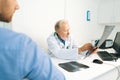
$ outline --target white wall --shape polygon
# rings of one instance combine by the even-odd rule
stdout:
[[[119,10],[120,6],[120,0],[101,0],[98,8],[99,9],[98,14],[99,14],[98,17],[98,23],[104,24],[108,23],[108,24],[112,23],[111,24],[117,23],[115,24],[119,23],[120,25],[120,14],[119,16],[120,12],[120,8]]]
[[[109,25],[115,25],[116,27],[115,28],[110,35],[109,38],[114,39],[116,32],[120,31],[120,14],[119,16],[120,12],[120,0],[100,0],[99,4],[98,5],[98,16],[97,21],[98,19],[98,24],[102,25],[100,26]]]
[[[64,17],[64,0],[19,0],[20,7],[21,7],[19,11],[18,10],[14,17],[13,22],[13,29],[16,31],[24,33],[33,38],[33,40],[34,40],[40,45],[44,48],[48,47],[47,46],[46,40],[47,36],[53,32],[54,30],[53,25],[54,27],[55,22],[60,19],[63,19]]]
[[[90,41],[96,39],[100,38],[104,29],[104,25],[102,25],[98,24],[97,20],[98,14],[98,6],[100,2],[100,0],[19,0],[20,8],[15,14],[13,20],[13,28],[15,31],[24,33],[29,36],[45,49],[47,49],[47,44],[46,40],[49,34],[52,34],[50,33],[54,32],[54,25],[56,22],[57,21],[61,19],[68,19],[69,23],[70,23],[71,31],[71,35],[74,36],[75,40],[81,45],[87,42],[92,42]],[[90,14],[91,20],[92,21],[86,21],[86,11],[89,10],[90,10],[91,16]],[[117,30],[120,30],[120,26],[119,28]],[[116,31],[116,30],[114,31],[115,33]],[[113,34],[112,36],[114,36]]]
[[[72,32],[73,37],[75,35],[76,35],[75,38],[79,43],[79,44],[83,44],[87,42],[91,42],[91,40],[101,37],[98,35],[101,34],[103,29],[103,27],[100,27],[97,23],[97,11],[99,0],[67,0],[67,19],[70,21]],[[90,13],[91,21],[86,21],[86,11],[89,10],[90,10]]]

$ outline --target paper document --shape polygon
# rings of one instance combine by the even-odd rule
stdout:
[[[108,37],[111,33],[115,26],[113,25],[111,26],[105,26],[104,32],[103,32],[102,36],[97,45],[97,47],[100,47],[102,44]]]

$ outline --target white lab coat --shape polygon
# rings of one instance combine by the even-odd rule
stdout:
[[[54,33],[50,35],[47,39],[48,46],[49,52],[51,55],[61,59],[77,59],[78,57],[78,45],[72,40],[70,36],[69,37],[65,42],[65,46],[59,39],[58,36]]]

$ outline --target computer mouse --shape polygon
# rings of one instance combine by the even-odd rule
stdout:
[[[93,62],[93,63],[102,64],[104,62],[98,59],[94,59]]]

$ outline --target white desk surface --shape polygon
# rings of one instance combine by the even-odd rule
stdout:
[[[94,59],[100,59],[97,54],[93,54],[88,57],[84,59],[70,60],[64,60],[55,58],[51,58],[53,63],[54,65],[55,63],[55,67],[56,65],[58,69],[62,71],[65,76],[67,80],[120,80],[120,79],[116,79],[118,78],[119,75],[120,77],[120,69],[119,71],[120,67],[120,59],[118,60],[116,61],[118,62],[110,61],[103,61],[103,64],[96,64],[92,62]],[[59,63],[69,62],[70,61],[76,61],[83,64],[88,65],[90,68],[80,70],[80,71],[73,72],[69,72],[58,66]]]

